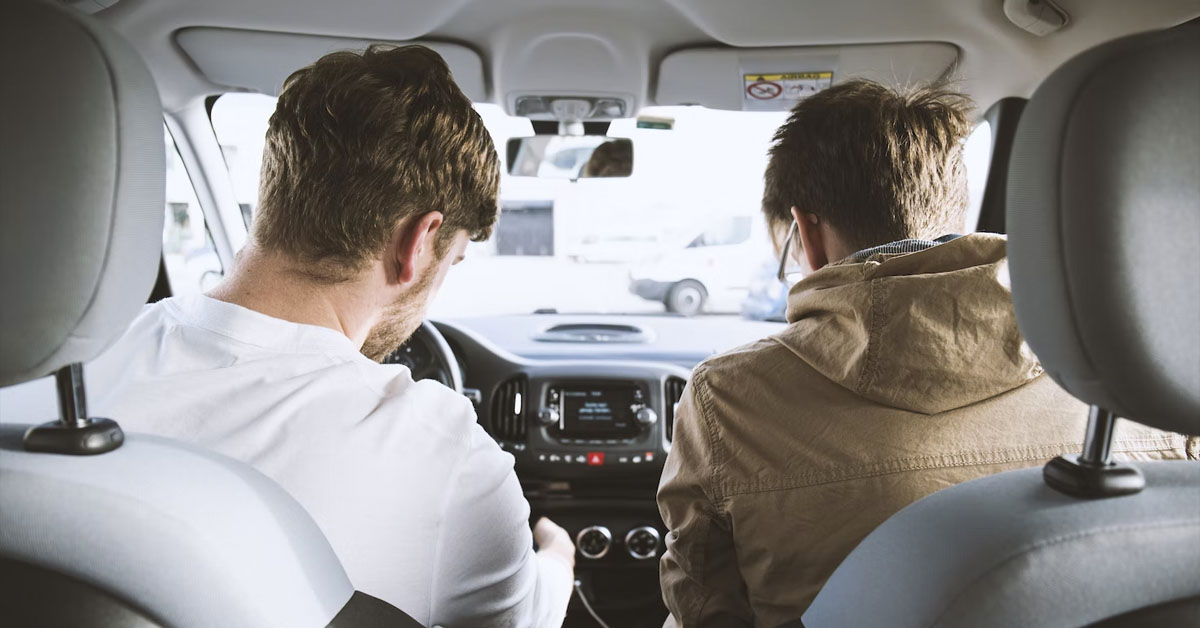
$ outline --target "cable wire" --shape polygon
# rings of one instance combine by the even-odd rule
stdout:
[[[598,615],[587,598],[582,589],[582,582],[578,579],[574,581],[574,589],[579,598],[588,612],[601,628],[609,628],[608,624]]]

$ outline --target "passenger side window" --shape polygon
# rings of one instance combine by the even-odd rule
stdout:
[[[166,155],[166,197],[163,239],[163,256],[173,295],[185,295],[204,291],[216,285],[223,276],[223,269],[194,188],[172,136],[164,125],[164,139]]]

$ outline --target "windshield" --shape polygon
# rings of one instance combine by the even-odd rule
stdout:
[[[607,135],[632,139],[635,148],[631,177],[574,179],[595,144],[550,143],[544,168],[562,171],[562,178],[518,177],[502,172],[500,195],[502,213],[491,240],[469,245],[466,259],[452,270],[429,312],[434,317],[464,317],[541,312],[740,316],[763,320],[782,320],[786,288],[775,279],[777,265],[760,210],[764,171],[771,137],[787,115],[782,112],[732,112],[693,107],[647,107],[638,116],[653,122],[640,129],[636,119],[615,120]],[[257,94],[225,94],[212,106],[212,124],[223,150],[243,216],[249,221],[256,204],[263,138],[276,99]],[[534,135],[529,119],[507,116],[498,105],[478,104],[477,108],[492,135],[502,164],[507,163],[506,140]]]

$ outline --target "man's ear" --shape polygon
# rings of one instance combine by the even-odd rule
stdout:
[[[812,213],[801,212],[799,208],[792,207],[791,212],[798,225],[798,236],[803,250],[809,265],[813,271],[820,269],[829,263],[827,245],[820,217]]]
[[[394,230],[384,257],[388,281],[402,284],[412,282],[416,277],[421,258],[428,251],[432,250],[443,222],[442,212],[432,211],[416,216],[410,217],[402,221]]]

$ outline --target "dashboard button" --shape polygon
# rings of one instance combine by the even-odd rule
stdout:
[[[551,454],[548,456],[549,462],[553,463],[560,462],[562,458],[557,454]]]
[[[580,531],[576,537],[576,546],[583,557],[594,560],[599,559],[606,555],[611,547],[612,535],[608,528],[601,526],[590,526]]]
[[[660,536],[658,531],[650,526],[642,526],[630,530],[625,537],[625,547],[630,556],[639,560],[655,558],[660,545]]]
[[[649,462],[653,461],[654,457],[654,453],[652,452],[646,452],[644,456],[644,461]]]
[[[618,458],[618,463],[621,464],[627,464],[631,461],[629,456],[621,456],[619,457]]]
[[[575,457],[575,462],[582,464],[586,464],[589,463],[589,458],[581,454]]]
[[[633,463],[641,463],[642,461],[642,457],[640,456],[635,456],[631,459]]]
[[[537,417],[538,423],[544,426],[550,426],[558,424],[560,420],[559,412],[553,408],[543,408],[538,413]]]
[[[587,455],[587,464],[590,466],[603,466],[605,461],[605,452],[589,452]]]

